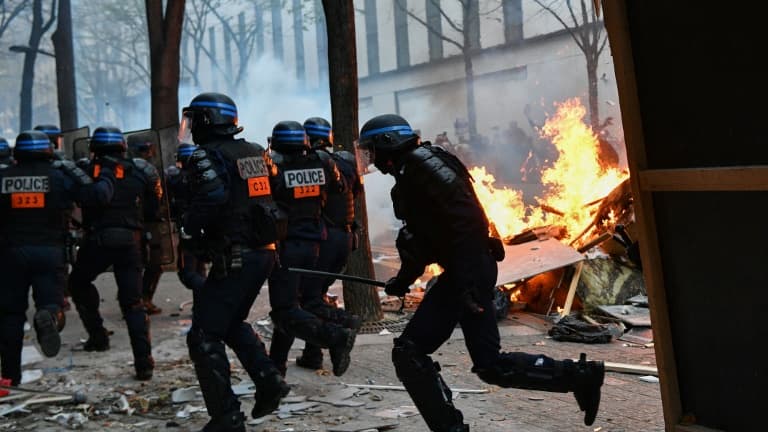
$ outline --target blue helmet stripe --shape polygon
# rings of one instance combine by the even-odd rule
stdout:
[[[331,130],[331,127],[322,125],[307,125],[306,124],[305,129],[309,130],[326,131],[326,132]]]
[[[181,147],[183,148],[179,148],[177,154],[180,156],[188,156],[192,154],[197,149],[194,147]]]
[[[46,134],[61,134],[61,130],[57,129],[40,129],[39,132],[42,132]]]
[[[200,107],[219,108],[223,110],[227,110],[231,113],[234,113],[236,117],[237,110],[236,106],[220,102],[204,101],[191,102],[190,107]]]
[[[305,135],[305,131],[301,130],[275,130],[277,131],[273,131],[273,135]]]
[[[305,137],[293,136],[283,136],[278,138],[274,141],[289,142],[301,142],[305,140]]]
[[[396,132],[400,135],[414,135],[413,131],[410,126],[404,125],[398,126],[392,126],[371,130],[365,132],[361,134],[361,138],[366,138],[375,135],[387,132]]]
[[[45,146],[47,147],[51,145],[51,142],[47,139],[45,140],[25,140],[17,141],[16,143],[16,147],[26,147],[41,146]]]
[[[122,133],[110,132],[98,132],[93,135],[94,140],[95,139],[106,139],[115,138],[124,139],[124,135]]]

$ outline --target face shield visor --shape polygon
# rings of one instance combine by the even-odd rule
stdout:
[[[372,165],[374,160],[374,149],[364,144],[361,147],[360,141],[355,139],[354,144],[355,155],[358,174],[362,175],[370,173],[376,170]]]
[[[179,144],[189,144],[194,145],[194,142],[192,134],[192,129],[194,125],[194,121],[195,117],[193,111],[184,111],[182,114],[179,129],[178,136],[178,140]]]

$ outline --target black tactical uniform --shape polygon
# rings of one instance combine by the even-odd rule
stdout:
[[[393,175],[396,181],[392,194],[395,215],[405,223],[398,236],[396,243],[401,259],[401,267],[397,276],[388,281],[385,289],[388,294],[402,297],[428,264],[437,263],[444,269],[437,282],[428,292],[400,337],[396,338],[392,354],[395,371],[432,431],[469,431],[460,411],[453,406],[451,392],[439,374],[439,365],[429,357],[448,339],[457,324],[461,325],[475,373],[486,382],[500,386],[559,392],[573,391],[587,425],[592,424],[598,409],[604,370],[603,362],[587,361],[584,355],[578,362],[568,360],[558,361],[542,355],[500,352],[500,340],[493,302],[497,273],[496,261],[503,259],[503,246],[499,240],[490,238],[487,218],[474,192],[471,178],[466,168],[455,156],[440,148],[421,143],[405,119],[395,115],[382,115],[369,120],[361,129],[360,148],[371,152],[376,167],[384,173]]]
[[[322,211],[329,189],[344,189],[337,169],[329,157],[323,157],[310,149],[309,142],[302,125],[294,121],[282,121],[273,128],[271,143],[273,157],[279,172],[273,183],[273,191],[276,201],[287,217],[288,222],[286,239],[280,242],[280,267],[274,271],[269,280],[271,315],[275,328],[269,355],[284,374],[285,373],[288,353],[296,336],[314,345],[329,348],[333,365],[333,371],[336,376],[342,376],[350,365],[350,355],[356,336],[356,330],[345,328],[335,323],[325,322],[299,306],[301,289],[305,279],[298,273],[287,271],[291,267],[316,269],[321,241],[328,237]]]
[[[17,137],[15,151],[17,164],[0,168],[0,273],[3,277],[0,299],[0,360],[2,364],[2,377],[11,379],[13,385],[19,384],[21,377],[21,354],[29,291],[31,285],[37,310],[33,322],[42,351],[48,357],[56,356],[60,348],[59,332],[64,324],[64,315],[60,309],[65,273],[64,249],[68,223],[68,211],[75,201],[94,203],[108,202],[113,192],[114,177],[105,174],[103,181],[94,184],[86,174],[69,161],[52,161],[53,153],[46,134],[28,130]]]
[[[95,179],[99,179],[106,168],[113,171],[116,179],[114,196],[108,204],[97,206],[83,205],[83,222],[86,233],[70,278],[70,291],[80,317],[90,337],[83,347],[87,351],[104,351],[109,349],[109,338],[99,311],[100,300],[98,291],[92,282],[111,265],[113,269],[118,289],[118,301],[127,326],[133,353],[136,378],[140,380],[151,380],[154,363],[151,351],[149,320],[141,297],[142,241],[145,221],[158,220],[159,200],[163,194],[156,168],[141,159],[129,159],[125,157],[126,147],[125,138],[119,129],[112,127],[100,127],[95,130],[90,143],[91,150],[95,155],[86,171]]]
[[[181,236],[185,248],[212,261],[211,271],[202,288],[193,290],[193,309],[192,326],[186,340],[211,421],[205,427],[204,431],[245,431],[244,419],[239,402],[231,390],[229,362],[225,350],[225,344],[235,352],[256,386],[255,401],[252,416],[257,419],[273,411],[290,389],[267,355],[263,343],[246,320],[251,307],[274,266],[279,214],[271,196],[268,161],[263,147],[233,137],[243,130],[237,124],[237,109],[230,97],[215,93],[204,93],[194,98],[188,107],[184,108],[180,134],[181,142],[193,142],[201,146],[189,156],[192,198],[182,218]]]
[[[177,149],[177,164],[169,166],[165,171],[166,186],[170,205],[170,215],[177,228],[182,227],[181,218],[191,202],[191,178],[187,161],[197,147],[187,143],[181,143]],[[177,248],[177,272],[180,282],[187,288],[191,290],[201,289],[204,284],[206,276],[206,267],[205,262],[190,251],[183,248],[180,241]]]
[[[153,303],[153,298],[163,272],[162,265],[162,253],[160,239],[160,235],[153,235],[153,232],[157,234],[159,230],[153,225],[165,223],[159,220],[145,223],[145,233],[143,239],[144,243],[142,249],[144,253],[144,260],[145,264],[142,277],[142,297],[148,314],[151,315],[162,313],[162,309]],[[131,157],[144,160],[151,164],[151,160],[154,156],[155,152],[154,143],[142,140],[133,140],[129,139],[128,146]]]
[[[329,188],[322,215],[327,229],[327,238],[321,241],[316,269],[324,272],[341,273],[346,265],[348,257],[356,243],[354,225],[355,205],[354,200],[360,190],[360,180],[354,155],[345,151],[329,151],[333,143],[333,133],[329,121],[319,117],[313,117],[306,120],[303,125],[312,147],[322,159],[331,158],[337,167],[345,188]],[[331,277],[325,278],[303,278],[301,288],[301,307],[322,319],[356,330],[361,326],[360,318],[328,303],[324,297],[335,279]],[[298,366],[310,369],[321,369],[323,362],[323,355],[320,347],[307,342],[301,356],[295,360]]]

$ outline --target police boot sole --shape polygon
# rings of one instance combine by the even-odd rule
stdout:
[[[258,399],[251,412],[251,415],[255,420],[269,414],[279,407],[280,401],[289,394],[290,388],[287,384],[283,383],[278,389],[276,394],[264,402],[259,402]]]
[[[37,339],[43,353],[47,357],[54,357],[59,353],[61,346],[61,341],[55,320],[51,312],[44,310],[39,310],[34,317],[34,325],[37,335]]]
[[[346,340],[344,345],[340,347],[331,348],[330,352],[333,365],[333,372],[335,376],[342,376],[347,370],[351,362],[350,354],[354,346],[356,335],[356,331],[352,330],[349,330],[350,334]]]

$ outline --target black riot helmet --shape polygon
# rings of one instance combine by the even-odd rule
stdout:
[[[147,139],[136,139],[141,137],[135,136],[129,136],[127,145],[130,152],[132,156],[144,159],[148,159],[154,157],[154,144],[150,141],[145,140]]]
[[[237,126],[238,116],[237,108],[233,100],[224,94],[216,93],[202,93],[192,99],[188,107],[182,108],[182,116],[179,133],[179,142],[203,144],[223,136],[233,136],[241,132],[243,128]]]
[[[60,150],[61,148],[63,135],[61,129],[55,125],[45,124],[42,125],[38,125],[34,127],[34,131],[35,130],[45,133],[48,137],[52,145],[54,150]]]
[[[42,132],[34,130],[29,130],[21,133],[17,136],[13,153],[15,159],[20,161],[36,159],[50,159],[54,153],[48,136]]]
[[[304,128],[301,124],[295,121],[281,121],[274,126],[271,137],[270,144],[271,149],[281,153],[295,153],[309,150],[310,146],[308,138]]]
[[[368,159],[372,161],[377,168],[384,173],[389,173],[398,154],[419,144],[419,137],[412,129],[409,123],[399,115],[391,114],[386,114],[374,117],[365,123],[362,127],[358,146],[360,150],[367,151],[369,155]]]
[[[125,138],[120,129],[110,126],[103,126],[95,129],[90,141],[90,151],[97,155],[100,155],[112,153],[123,153],[127,151],[127,146]]]
[[[323,148],[330,147],[333,143],[333,133],[331,125],[326,119],[319,117],[312,117],[305,120],[303,126],[309,139],[312,148]]]
[[[8,142],[5,138],[1,137],[0,138],[0,163],[4,163],[10,159],[11,155],[11,148]]]

